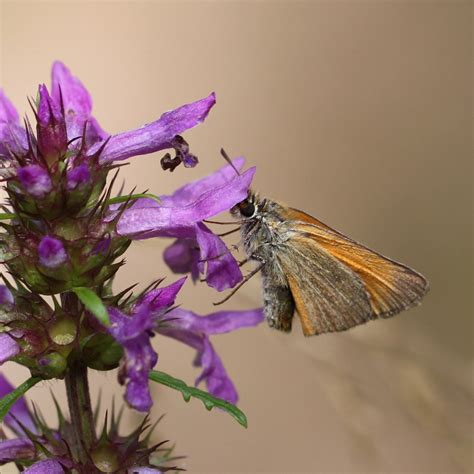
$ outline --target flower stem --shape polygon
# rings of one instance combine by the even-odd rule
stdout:
[[[66,390],[74,440],[74,450],[81,464],[86,465],[89,461],[89,452],[91,447],[96,440],[96,436],[89,391],[87,368],[81,361],[74,361],[69,368],[65,378]]]

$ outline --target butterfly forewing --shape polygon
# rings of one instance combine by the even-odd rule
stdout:
[[[311,216],[296,209],[285,208],[286,218],[292,220],[297,239],[305,241],[308,247],[316,246],[322,249],[349,269],[362,281],[365,288],[370,297],[370,304],[374,314],[373,317],[389,317],[418,303],[428,290],[428,282],[424,277],[407,267],[391,260],[357,243],[319,221]]]

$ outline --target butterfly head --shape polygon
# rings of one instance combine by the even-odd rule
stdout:
[[[247,198],[237,204],[231,209],[231,213],[235,216],[244,219],[251,219],[256,217],[259,210],[260,210],[262,203],[257,194],[249,190]]]

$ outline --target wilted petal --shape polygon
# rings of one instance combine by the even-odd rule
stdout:
[[[103,131],[95,119],[91,116],[92,108],[92,100],[87,90],[79,80],[71,74],[70,70],[61,61],[57,61],[53,64],[52,73],[52,97],[59,104],[62,96],[64,106],[69,140],[83,135],[84,124],[87,120],[86,135],[86,143],[88,147],[107,138],[107,134]]]
[[[255,172],[255,168],[250,168],[239,176],[235,176],[230,180],[205,192],[188,205],[169,207],[165,206],[141,207],[132,207],[124,212],[117,225],[117,230],[119,234],[133,237],[148,231],[148,237],[163,235],[169,235],[169,229],[188,228],[194,224],[231,208],[236,204],[246,198],[251,181]]]
[[[20,397],[13,405],[4,419],[4,423],[18,433],[23,433],[23,431],[17,422],[17,420],[30,431],[34,433],[37,431],[32,417],[27,405],[24,397]],[[0,399],[14,390],[14,388],[0,372]]]
[[[198,245],[200,249],[200,258],[202,267],[206,267],[206,271],[201,271],[201,273],[205,273],[207,285],[220,291],[233,287],[244,278],[237,262],[226,246],[222,239],[201,223],[196,224],[196,237]]]
[[[0,333],[0,364],[2,364],[9,360],[20,352],[20,348],[17,342],[11,337],[5,333]]]
[[[48,460],[43,460],[35,463],[24,471],[23,470],[24,474],[64,474],[65,471],[62,465],[59,461],[52,459],[46,459]]]
[[[172,142],[175,136],[180,134],[186,130],[199,124],[205,119],[215,102],[215,94],[211,93],[208,97],[186,105],[165,113],[156,121],[142,127],[138,129],[123,133],[113,136],[103,152],[100,159],[101,163],[106,163],[118,160],[123,160],[133,156],[151,153],[168,148],[172,148]],[[89,152],[92,154],[100,147],[97,145]]]
[[[14,461],[27,460],[33,459],[35,455],[35,449],[32,442],[28,439],[24,438],[24,439],[19,438],[19,439],[4,440],[0,441],[0,463],[2,464]]]

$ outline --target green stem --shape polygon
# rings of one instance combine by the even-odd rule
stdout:
[[[87,465],[89,460],[89,453],[91,446],[96,442],[96,436],[93,418],[93,413],[90,399],[87,372],[87,367],[79,361],[75,361],[71,365],[66,375],[65,380],[68,403],[70,414],[76,454],[83,465]]]

